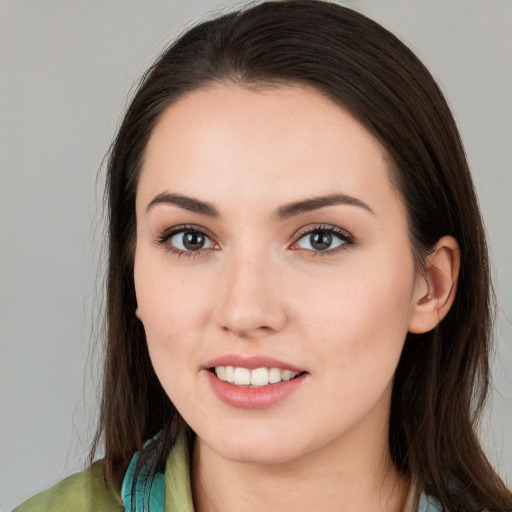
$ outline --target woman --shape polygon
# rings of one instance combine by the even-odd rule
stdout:
[[[25,504],[18,510],[165,510],[198,511],[266,508],[278,510],[512,510],[512,497],[483,454],[473,427],[486,397],[491,319],[489,270],[482,224],[463,149],[451,113],[430,74],[407,48],[383,28],[354,11],[326,2],[302,0],[264,3],[196,26],[169,48],[146,75],[129,108],[112,148],[108,173],[110,248],[108,283],[108,336],[101,419],[91,458],[104,443],[105,459]]]

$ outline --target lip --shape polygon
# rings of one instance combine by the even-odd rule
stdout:
[[[295,392],[298,391],[309,374],[307,373],[302,373],[293,379],[260,387],[252,387],[238,386],[221,380],[212,371],[205,369],[203,371],[212,389],[219,399],[229,405],[237,408],[246,409],[265,409],[276,405]]]
[[[309,373],[304,369],[267,355],[247,355],[232,353],[220,356],[209,361],[204,365],[203,370],[211,388],[217,396],[225,403],[236,408],[249,409],[262,409],[274,406],[295,392],[299,390]],[[212,369],[219,366],[225,366],[242,367],[251,370],[258,368],[278,368],[282,370],[290,370],[299,375],[290,380],[259,387],[239,386],[223,381],[216,376]]]
[[[282,370],[290,370],[298,374],[305,372],[306,370],[269,356],[263,355],[248,355],[236,354],[226,354],[208,361],[203,368],[207,370],[214,367],[221,366],[243,367],[251,370],[259,368],[278,368]]]

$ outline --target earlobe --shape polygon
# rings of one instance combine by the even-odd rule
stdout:
[[[139,321],[142,321],[141,315],[138,306],[135,311],[135,315]]]
[[[418,275],[409,322],[409,331],[418,334],[427,332],[435,328],[446,315],[452,306],[455,297],[460,266],[460,249],[456,240],[451,236],[445,236],[438,241],[432,253],[427,257],[426,266],[426,274]]]

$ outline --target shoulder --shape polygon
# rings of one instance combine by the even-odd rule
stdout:
[[[49,489],[40,493],[26,501],[11,512],[62,512],[66,511],[83,512],[122,512],[124,507],[118,494],[108,486],[103,476],[102,463],[98,461],[83,471],[69,476]]]

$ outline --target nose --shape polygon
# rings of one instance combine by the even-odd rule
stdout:
[[[235,261],[227,262],[224,271],[220,276],[222,293],[219,298],[215,311],[215,321],[222,330],[233,334],[240,338],[257,339],[283,330],[287,321],[287,314],[285,300],[282,287],[282,276],[278,268],[270,263],[267,258],[252,256],[239,258]]]

